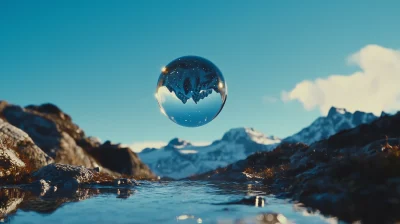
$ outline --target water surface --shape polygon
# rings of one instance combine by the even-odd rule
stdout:
[[[283,222],[290,223],[338,223],[337,219],[325,217],[319,214],[311,213],[306,209],[282,199],[278,199],[270,195],[265,195],[265,189],[262,185],[252,184],[218,183],[202,182],[174,181],[172,182],[141,182],[140,186],[129,188],[110,188],[82,189],[71,195],[60,195],[26,196],[30,193],[19,193],[6,202],[0,203],[1,211],[8,209],[8,215],[1,220],[7,223],[95,223],[276,223],[277,217]],[[256,204],[249,203],[248,205],[238,204],[224,204],[231,202],[238,201],[251,196],[261,196],[265,197],[264,207],[261,203]],[[13,212],[12,206],[16,207]]]

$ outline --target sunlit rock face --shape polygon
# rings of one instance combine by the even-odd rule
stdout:
[[[221,72],[213,63],[206,59],[195,56],[187,56],[176,59],[163,68],[159,78],[156,91],[156,95],[160,108],[161,112],[174,122],[180,125],[188,127],[195,127],[205,125],[214,119],[221,111],[225,103],[227,96],[227,88],[224,77]]]
[[[0,101],[0,140],[9,139],[14,143],[14,148],[27,159],[29,160],[29,166],[36,170],[50,163],[54,162],[64,164],[83,166],[89,168],[100,168],[102,172],[115,176],[122,174],[139,179],[154,179],[155,177],[147,166],[140,161],[138,157],[130,148],[107,141],[103,144],[95,137],[86,136],[84,132],[78,125],[74,123],[71,117],[55,105],[51,104],[31,105],[24,108],[22,107],[10,104],[4,101]]]

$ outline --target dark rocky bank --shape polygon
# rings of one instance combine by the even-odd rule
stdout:
[[[95,138],[86,136],[83,130],[73,123],[71,117],[52,104],[46,104],[38,106],[28,106],[24,108],[9,104],[4,101],[0,101],[0,187],[13,185],[21,188],[39,192],[51,189],[66,190],[75,190],[85,184],[102,184],[115,185],[115,183],[134,185],[134,178],[152,180],[156,178],[146,165],[141,162],[137,156],[130,148],[124,147],[119,144],[112,144],[109,140],[102,144]]]
[[[119,177],[124,176],[139,179],[155,179],[154,175],[146,165],[142,163],[134,152],[130,148],[107,141],[103,144],[93,137],[88,137],[80,127],[74,123],[69,115],[60,110],[57,106],[50,104],[45,104],[38,106],[31,105],[24,108],[14,105],[9,104],[4,101],[0,101],[0,139],[6,147],[1,147],[12,151],[26,163],[26,170],[30,172],[34,171],[43,166],[54,162],[55,163],[83,166],[87,168],[99,168],[102,173],[115,177]]]
[[[86,136],[83,130],[73,122],[71,117],[52,104],[45,104],[38,106],[28,106],[24,108],[9,104],[4,101],[0,101],[0,221],[18,208],[29,211],[50,212],[67,202],[82,200],[105,191],[116,191],[121,198],[128,198],[132,187],[138,185],[135,179],[148,180],[154,180],[155,176],[146,165],[141,162],[138,157],[130,148],[108,141],[101,143],[95,138]]]
[[[233,181],[237,182],[258,181],[265,183],[268,187],[269,193],[300,202],[325,214],[338,217],[349,222],[362,221],[362,223],[394,223],[400,220],[400,172],[400,113],[393,116],[383,116],[370,124],[362,125],[352,129],[346,130],[332,136],[328,139],[317,142],[309,146],[301,143],[293,144],[282,144],[272,151],[255,153],[244,160],[239,161],[226,167],[188,178],[194,180]]]

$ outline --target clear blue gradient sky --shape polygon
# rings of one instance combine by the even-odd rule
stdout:
[[[137,141],[167,141],[174,137],[180,137],[192,141],[210,141],[220,138],[224,132],[233,127],[249,126],[268,134],[284,137],[295,133],[322,114],[317,108],[309,111],[304,109],[302,104],[296,101],[284,102],[280,100],[282,91],[293,89],[297,83],[334,74],[349,74],[359,69],[355,66],[348,66],[345,58],[369,44],[376,44],[397,50],[400,46],[400,1],[319,1],[315,0],[305,1],[217,1],[213,0],[193,1],[43,1],[24,1],[2,0],[0,4],[0,98],[19,105],[38,104],[49,102],[56,104],[71,116],[88,134],[117,142],[130,143]],[[185,55],[196,55],[204,57],[215,63],[223,73],[229,87],[228,100],[221,114],[210,124],[197,128],[187,128],[176,125],[160,113],[154,94],[161,67],[176,58]]]

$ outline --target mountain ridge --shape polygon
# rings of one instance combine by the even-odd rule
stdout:
[[[253,128],[243,127],[233,128],[224,133],[221,139],[217,140],[206,146],[194,146],[189,142],[179,138],[172,139],[168,144],[161,148],[145,148],[138,154],[142,161],[148,165],[154,173],[160,176],[174,178],[178,179],[205,172],[236,162],[258,151],[269,151],[273,149],[281,143],[294,143],[301,142],[309,145],[315,142],[326,139],[333,135],[345,130],[364,124],[370,123],[378,118],[371,113],[367,113],[359,111],[352,113],[343,108],[331,107],[327,115],[319,117],[308,126],[291,136],[281,139],[274,136],[267,136]],[[381,116],[386,116],[387,114],[383,112]]]
[[[193,146],[190,142],[177,138],[172,139],[167,145],[159,149],[153,148],[147,148],[138,154],[142,161],[148,165],[158,176],[168,177],[178,179],[200,173],[209,171],[229,164],[238,160],[243,159],[256,151],[265,151],[272,150],[274,146],[280,143],[280,139],[276,137],[268,137],[252,128],[233,128],[226,132],[221,139],[215,141],[209,145],[205,146]]]
[[[348,112],[346,109],[342,108],[331,107],[329,111],[327,116],[323,116],[319,117],[313,122],[308,126],[296,133],[283,139],[282,142],[291,143],[301,142],[309,145],[315,142],[326,139],[335,134],[341,131],[359,126],[359,125],[369,123],[379,118],[371,113],[369,113],[358,111],[353,112],[355,113]]]

